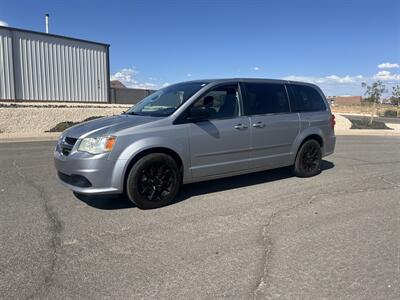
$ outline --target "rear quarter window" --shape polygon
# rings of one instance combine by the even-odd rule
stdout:
[[[292,96],[290,100],[291,106],[292,111],[298,112],[302,112],[321,111],[326,110],[326,106],[324,101],[320,93],[314,88],[310,86],[302,85],[291,84],[290,86],[292,91]]]

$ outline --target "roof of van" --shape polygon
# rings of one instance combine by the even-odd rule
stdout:
[[[260,82],[279,83],[283,84],[286,83],[300,84],[304,85],[315,86],[317,85],[311,83],[305,82],[287,80],[279,79],[259,78],[219,78],[217,79],[212,79],[194,80],[186,81],[189,82],[200,82],[209,83],[216,82],[220,83],[227,82],[235,81],[244,82]]]

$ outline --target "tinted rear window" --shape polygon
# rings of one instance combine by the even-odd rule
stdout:
[[[246,91],[246,98],[244,102],[244,109],[246,115],[252,115],[274,113],[286,113],[290,111],[289,104],[285,87],[283,84],[254,83],[245,83]]]
[[[290,84],[291,88],[293,92],[293,97],[291,97],[291,107],[292,111],[300,112],[315,111],[319,111],[326,110],[326,106],[324,101],[320,93],[314,88],[309,86],[302,85]]]

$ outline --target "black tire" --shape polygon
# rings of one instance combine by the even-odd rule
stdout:
[[[174,159],[168,155],[163,153],[153,153],[143,157],[136,162],[129,172],[126,184],[126,193],[130,201],[140,208],[145,209],[149,209],[161,207],[167,205],[172,202],[179,191],[181,183],[181,174],[178,165]]]
[[[294,163],[293,170],[294,174],[299,177],[311,177],[316,175],[320,173],[321,162],[322,156],[321,146],[316,140],[310,139],[303,143],[300,148],[296,156],[295,165]]]

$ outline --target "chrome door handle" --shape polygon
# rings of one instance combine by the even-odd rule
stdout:
[[[239,130],[246,129],[249,127],[243,124],[238,124],[234,126],[234,128]]]
[[[264,123],[260,121],[261,122],[259,122],[252,124],[252,126],[257,128],[261,128],[265,127],[265,123]]]

